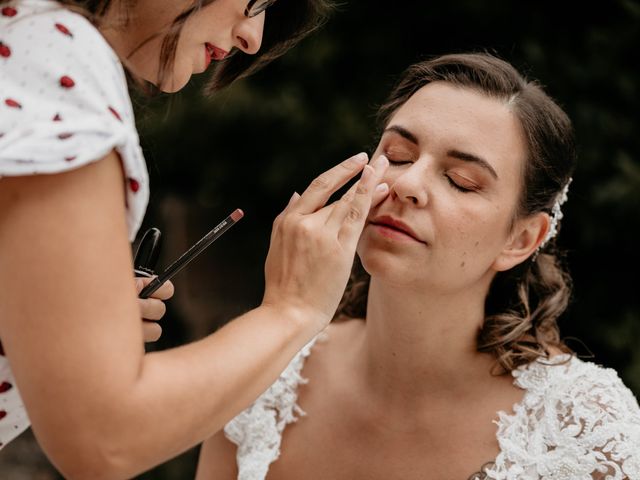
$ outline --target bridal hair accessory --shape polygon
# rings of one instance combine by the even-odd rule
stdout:
[[[562,190],[557,196],[552,209],[549,229],[544,239],[538,248],[538,251],[545,247],[547,243],[557,235],[558,231],[558,226],[563,216],[561,208],[568,198],[568,190],[573,178],[569,178],[566,184]]]

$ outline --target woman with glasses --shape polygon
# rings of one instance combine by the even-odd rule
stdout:
[[[219,89],[275,59],[319,24],[326,12],[325,0],[218,0],[213,1],[127,0],[98,1],[0,0],[0,341],[0,448],[31,424],[44,453],[67,479],[131,478],[208,438],[264,391],[277,377],[294,355],[330,321],[346,284],[360,233],[369,208],[386,191],[376,186],[387,164],[383,161],[368,167],[366,154],[356,155],[317,178],[302,195],[295,194],[275,223],[266,268],[266,285],[263,303],[205,339],[183,347],[144,355],[143,340],[159,336],[158,328],[141,327],[141,319],[156,320],[164,313],[163,300],[172,296],[171,284],[156,292],[156,298],[138,300],[129,244],[140,226],[149,196],[147,171],[138,140],[124,70],[140,85],[174,93],[186,85],[192,75],[212,70],[211,90]],[[361,172],[361,181],[342,200],[326,205],[331,194]]]
[[[389,185],[389,195],[371,210],[357,248],[359,259],[335,322],[297,355],[274,385],[202,447],[197,480],[444,479],[556,480],[640,478],[640,410],[634,396],[613,371],[575,357],[561,339],[556,319],[564,312],[570,296],[569,277],[558,258],[554,242],[575,163],[575,150],[571,122],[561,109],[535,82],[526,80],[508,63],[483,53],[441,56],[409,67],[379,113],[381,132],[374,158],[385,155],[390,164],[382,179]]]

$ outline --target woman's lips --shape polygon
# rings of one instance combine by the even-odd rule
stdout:
[[[395,240],[417,242],[425,244],[427,243],[419,239],[410,227],[400,221],[387,216],[375,218],[369,224],[374,227],[377,232],[383,236]]]
[[[218,61],[223,60],[228,54],[228,52],[216,46],[209,43],[205,43],[205,46],[208,54],[211,59]]]
[[[211,62],[212,58],[211,54],[209,50],[205,44],[205,70],[208,68]]]

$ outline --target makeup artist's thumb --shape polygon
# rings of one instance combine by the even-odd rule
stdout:
[[[389,194],[389,187],[387,183],[380,183],[375,189],[372,200],[371,208],[373,208],[380,204]]]

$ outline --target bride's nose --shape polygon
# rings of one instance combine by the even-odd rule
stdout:
[[[403,171],[396,174],[394,178],[389,182],[390,188],[390,194],[392,198],[397,199],[403,202],[407,202],[419,207],[425,206],[429,199],[426,178],[427,177],[426,166],[419,162],[415,162],[407,168],[403,169]]]

